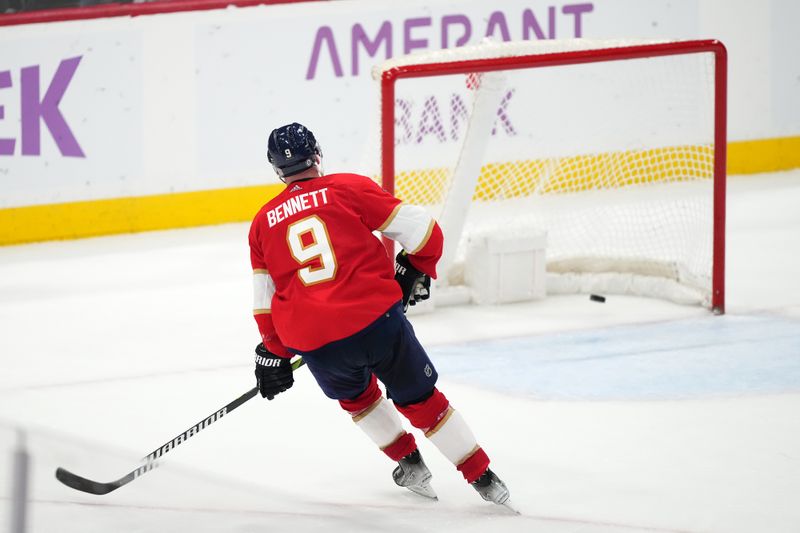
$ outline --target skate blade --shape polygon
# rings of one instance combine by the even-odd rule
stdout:
[[[438,501],[438,497],[436,493],[430,485],[427,484],[425,485],[407,486],[406,488],[414,493],[427,498]]]
[[[507,499],[506,501],[501,504],[500,505],[506,508],[512,512],[517,515],[521,515],[520,511],[511,503],[510,499]]]

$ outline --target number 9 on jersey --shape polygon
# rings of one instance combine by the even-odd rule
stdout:
[[[288,225],[286,237],[292,257],[301,265],[314,261],[318,261],[319,265],[310,265],[299,269],[297,273],[304,285],[312,285],[334,279],[337,271],[337,262],[325,223],[316,214]]]

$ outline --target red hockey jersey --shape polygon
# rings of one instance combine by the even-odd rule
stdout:
[[[251,225],[249,240],[254,278],[254,313],[264,343],[268,350],[282,357],[292,356],[289,350],[308,351],[357,333],[401,299],[401,292],[394,278],[394,260],[373,232],[378,231],[402,244],[415,268],[436,278],[435,266],[442,252],[443,237],[438,225],[422,207],[405,204],[385,191],[369,178],[354,174],[334,174],[290,183],[282,192],[261,208]]]

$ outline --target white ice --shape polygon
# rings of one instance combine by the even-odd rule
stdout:
[[[418,435],[441,500],[433,503],[393,486],[390,463],[353,425],[336,404],[323,396],[307,371],[299,370],[294,388],[270,402],[254,399],[168,454],[161,467],[107,496],[90,496],[60,485],[52,474],[57,465],[105,482],[136,468],[138,459],[253,386],[251,355],[258,336],[250,314],[251,286],[245,224],[0,248],[0,532],[7,529],[14,428],[24,429],[32,466],[29,525],[32,532],[395,532],[625,532],[648,531],[735,532],[800,532],[800,171],[729,179],[728,197],[727,314],[719,318],[700,308],[638,298],[610,296],[604,305],[582,296],[551,297],[543,302],[495,307],[455,307],[413,317],[414,326],[441,373],[440,387],[469,422],[523,514],[515,516],[482,501],[430,444]]]

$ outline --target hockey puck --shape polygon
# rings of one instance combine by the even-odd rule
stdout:
[[[590,295],[590,300],[598,302],[603,303],[607,300],[604,296],[593,294]]]

